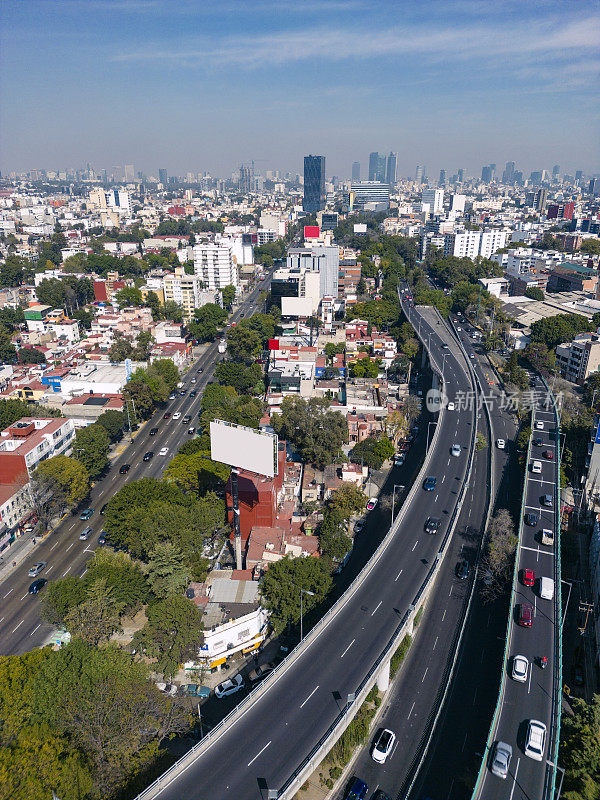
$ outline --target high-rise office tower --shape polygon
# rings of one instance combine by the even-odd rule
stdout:
[[[581,180],[583,175],[583,174],[582,170],[577,170],[575,173],[575,181],[577,182]]]
[[[163,168],[159,169],[159,182],[163,184],[163,186],[166,186],[168,179],[167,170]]]
[[[491,174],[491,180],[494,181],[496,176],[496,171],[497,165],[494,163],[493,163],[488,166],[490,166]]]
[[[600,195],[600,178],[591,178],[588,185],[588,193],[591,195],[596,196]]]
[[[133,181],[134,179],[134,165],[130,164],[129,165],[125,165],[124,170],[124,175],[125,181]]]
[[[386,167],[386,174],[385,181],[390,187],[395,185],[396,181],[397,159],[397,155],[391,151],[387,158]]]
[[[360,181],[360,162],[356,161],[352,163],[352,182],[356,182]]]
[[[385,155],[381,155],[377,152],[371,152],[369,158],[369,181],[376,181],[384,183],[386,179],[386,159]]]
[[[459,168],[457,174],[458,178],[458,182],[462,183],[463,182],[464,182],[465,175],[465,171],[463,168]]]
[[[254,181],[253,170],[251,166],[241,165],[239,171],[239,186],[240,192],[247,194],[251,193],[254,188]]]
[[[560,170],[560,164],[559,166],[558,164],[553,166],[552,175],[553,179],[557,180],[559,178]]]
[[[492,181],[492,172],[491,165],[482,167],[481,175],[481,181],[487,184]]]
[[[420,165],[416,165],[415,178],[415,182],[419,184],[423,182],[424,171],[424,167]]]
[[[440,187],[444,187],[446,183],[446,170],[442,169],[441,169],[439,174],[438,185]]]
[[[545,211],[547,200],[547,188],[540,188],[536,190],[534,196],[534,200],[533,207],[537,210],[541,212]]]
[[[325,156],[320,156],[309,155],[304,157],[304,187],[303,208],[306,213],[315,213],[321,210],[325,207]]]
[[[512,184],[514,181],[515,165],[515,161],[506,162],[505,168],[502,177],[502,183],[507,184]]]

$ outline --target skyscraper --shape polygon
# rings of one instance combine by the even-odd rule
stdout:
[[[487,184],[491,182],[492,178],[492,170],[490,165],[482,167],[481,175],[481,181]]]
[[[419,184],[422,183],[424,174],[424,169],[425,168],[420,165],[416,165],[415,178],[415,182]]]
[[[162,168],[160,169],[159,170],[159,182],[166,186],[168,179],[167,170]]]
[[[360,162],[353,162],[352,165],[352,182],[356,182],[360,181]]]
[[[369,181],[376,181],[384,183],[386,179],[386,157],[376,152],[371,152],[369,158]]]
[[[491,174],[491,180],[494,181],[496,176],[496,169],[497,165],[494,163],[493,163],[488,166],[490,166]]]
[[[458,177],[458,182],[462,183],[463,181],[464,183],[465,172],[463,168],[459,168],[457,173]]]
[[[390,187],[395,185],[396,181],[397,157],[396,153],[390,152],[387,158],[386,167],[386,176],[385,181]]]
[[[506,163],[505,168],[502,177],[502,183],[507,184],[511,184],[514,182],[515,166],[515,162],[511,161]]]
[[[583,175],[583,174],[582,170],[577,170],[575,174],[575,181],[577,182],[581,180]]]
[[[441,169],[439,174],[438,185],[440,187],[444,187],[446,183],[446,170],[442,169]]]
[[[134,179],[134,165],[130,164],[128,165],[126,164],[124,168],[124,175],[125,181],[133,181]]]
[[[559,166],[558,164],[553,166],[552,175],[553,179],[557,179],[559,178],[560,170],[560,164]]]
[[[241,165],[239,171],[239,186],[240,192],[247,194],[251,193],[254,188],[254,180],[253,169],[251,166]]]
[[[325,207],[325,156],[320,156],[309,155],[304,157],[304,189],[303,208],[306,213],[315,213],[321,210]]]

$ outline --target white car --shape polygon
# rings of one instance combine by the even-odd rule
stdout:
[[[198,381],[197,380],[195,377],[191,379],[191,383],[194,384]]]
[[[226,697],[235,693],[242,689],[244,686],[244,681],[242,676],[239,674],[233,678],[225,681],[217,685],[215,689],[215,696],[218,698]]]
[[[181,417],[181,413],[179,412],[175,412],[172,417],[173,420],[177,420]]]
[[[496,442],[496,445],[498,449],[505,449],[505,440],[501,438],[498,438]]]
[[[159,452],[159,456],[166,456],[168,453],[169,452],[167,447],[163,447]]]
[[[542,465],[541,461],[533,460],[530,467],[532,473],[537,474],[541,474],[542,470]]]
[[[535,428],[538,430],[543,430],[544,428],[544,423],[541,421],[536,421],[535,424]]]
[[[366,507],[368,511],[372,511],[377,505],[378,501],[378,498],[374,497],[376,498],[370,498],[368,502]]]
[[[454,444],[451,449],[451,455],[456,457],[460,456],[461,450],[461,449],[460,445],[456,444]]]
[[[394,465],[397,466],[402,466],[404,463],[405,457],[403,453],[402,453],[395,455],[394,461]]]
[[[526,682],[529,670],[529,661],[524,655],[517,655],[513,657],[512,667],[512,671],[511,675],[512,679],[518,682]]]
[[[544,757],[546,738],[546,733],[547,729],[545,724],[537,720],[529,720],[525,749],[525,755],[537,761],[542,761]]]
[[[448,411],[454,411],[455,409],[455,403],[453,402],[448,402],[447,406],[446,407]]]
[[[384,763],[392,751],[396,740],[396,736],[390,729],[384,729],[375,740],[372,751],[372,759],[378,763]]]

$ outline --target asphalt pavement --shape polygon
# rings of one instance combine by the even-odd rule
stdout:
[[[20,654],[47,643],[56,629],[42,621],[40,614],[40,596],[27,593],[34,579],[27,574],[33,563],[45,561],[47,566],[38,576],[49,581],[72,575],[80,578],[85,574],[87,562],[92,558],[103,526],[100,510],[125,483],[145,477],[160,478],[166,466],[183,442],[191,438],[187,431],[192,426],[196,428],[203,389],[211,379],[218,357],[218,342],[213,342],[182,377],[186,392],[156,411],[122,453],[112,461],[108,473],[92,488],[88,505],[95,510],[89,521],[80,520],[81,507],[75,515],[68,515],[0,585],[0,655]],[[269,272],[267,279],[257,284],[229,317],[232,322],[256,310],[260,292],[267,290],[271,279]],[[81,541],[78,536],[86,526],[92,526],[93,532],[88,541]],[[149,450],[155,451],[152,460],[144,463],[143,456]],[[120,466],[130,464],[130,470],[125,474],[119,474]],[[159,428],[157,435],[150,437],[149,432],[154,426]],[[191,422],[183,424],[182,419],[188,413],[192,418]],[[162,447],[168,448],[167,456],[159,456]],[[194,389],[198,395],[191,399],[188,394]],[[173,420],[174,413],[181,413],[181,418]],[[170,413],[170,419],[163,419],[166,412]]]

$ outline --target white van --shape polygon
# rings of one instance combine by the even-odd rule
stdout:
[[[542,463],[539,461],[535,460],[531,462],[530,469],[532,473],[536,474],[540,474],[542,471]]]
[[[554,580],[550,578],[546,577],[540,577],[539,592],[541,598],[549,600],[552,600],[554,595]]]
[[[553,546],[554,542],[554,534],[552,530],[548,529],[542,529],[541,536],[541,541],[543,545],[548,545]]]

